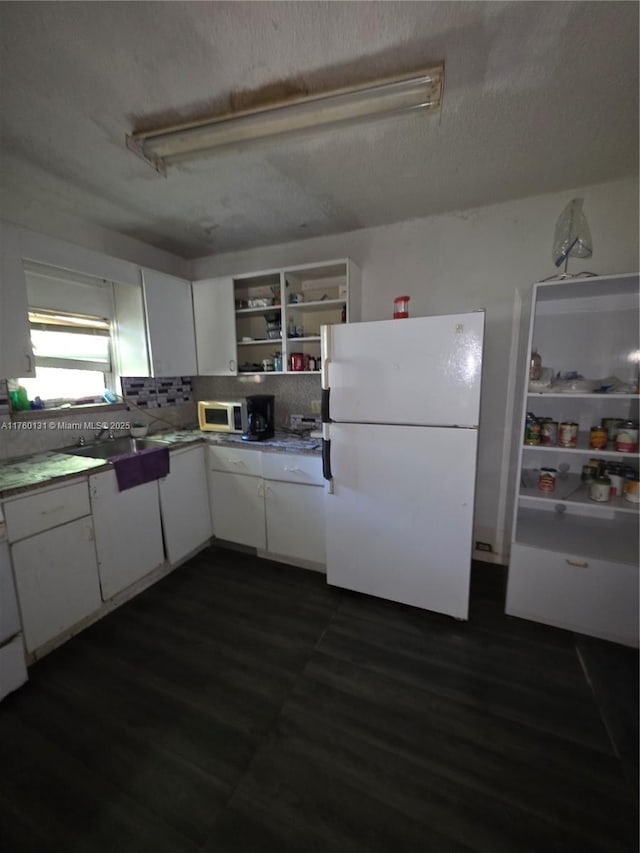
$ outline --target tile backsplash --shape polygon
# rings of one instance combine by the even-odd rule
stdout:
[[[192,378],[193,391],[195,400],[217,399],[228,400],[238,399],[253,394],[275,394],[275,419],[277,427],[289,427],[289,418],[291,414],[303,414],[311,412],[311,401],[321,400],[321,383],[319,374],[295,376],[287,375],[274,374],[253,374],[245,376],[227,377],[200,376]]]
[[[275,395],[276,426],[288,428],[290,414],[310,414],[312,401],[321,399],[320,375],[295,376],[287,375],[258,375],[230,377],[180,377],[157,379],[129,377],[123,379],[123,395],[127,401],[127,407],[101,410],[93,408],[85,412],[75,410],[63,415],[58,411],[47,416],[47,409],[32,413],[31,417],[11,422],[10,418],[6,383],[0,380],[0,461],[70,446],[77,443],[80,437],[90,441],[99,429],[98,424],[104,423],[116,425],[137,422],[148,424],[151,434],[168,428],[191,427],[197,424],[197,399],[237,399],[253,394],[267,393]],[[115,434],[127,434],[128,427],[115,426],[111,431]]]
[[[129,402],[134,403],[137,407],[149,409],[156,408],[163,408],[184,403],[193,402],[192,377],[164,377],[160,378],[140,377],[121,377],[122,394]]]

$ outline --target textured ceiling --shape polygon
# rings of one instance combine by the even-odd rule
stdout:
[[[312,2],[0,2],[1,60],[0,174],[3,216],[28,225],[30,216],[73,215],[188,258],[349,230],[606,180],[638,172],[638,3],[632,2]],[[406,117],[319,134],[309,140],[222,153],[211,159],[172,167],[164,179],[124,147],[125,133],[235,108],[291,92],[316,91],[410,71],[443,59],[445,66],[444,98],[441,113]]]

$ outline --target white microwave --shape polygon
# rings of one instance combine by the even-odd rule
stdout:
[[[198,402],[198,418],[200,430],[236,433],[242,433],[245,429],[247,421],[246,401],[227,401],[209,400]]]

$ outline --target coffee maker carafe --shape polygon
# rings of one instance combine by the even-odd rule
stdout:
[[[259,441],[274,437],[274,395],[251,395],[246,398],[246,424],[243,431],[242,439],[248,441]]]

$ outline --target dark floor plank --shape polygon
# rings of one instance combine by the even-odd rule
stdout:
[[[14,708],[21,722],[49,742],[64,743],[65,753],[81,762],[83,766],[112,784],[196,844],[202,844],[218,812],[226,803],[233,789],[229,783],[225,784],[196,764],[185,759],[174,751],[164,748],[163,744],[121,725],[120,720],[103,714],[98,729],[90,708],[78,700],[76,694],[56,684],[39,682],[40,699],[39,703],[24,702]]]
[[[430,701],[430,696],[416,691],[398,696],[391,684],[381,686],[379,678],[361,673],[355,677],[361,691],[366,680],[367,701],[359,701],[349,689],[345,693],[321,678],[323,670],[315,667],[313,658],[286,703],[280,718],[286,728],[293,728],[299,740],[316,743],[318,754],[357,752],[359,762],[369,762],[378,754],[378,764],[369,769],[368,785],[378,785],[388,774],[396,777],[392,790],[420,788],[427,782],[439,795],[446,789],[453,802],[479,803],[474,823],[482,825],[486,820],[497,829],[507,807],[519,815],[517,825],[526,828],[527,839],[536,839],[541,849],[548,849],[548,838],[540,836],[540,826],[547,825],[547,835],[559,838],[562,834],[580,841],[581,849],[587,849],[590,838],[598,836],[601,850],[618,843],[622,850],[635,831],[634,801],[622,783],[615,760],[607,763],[609,778],[603,783],[602,772],[585,782],[576,771],[579,763],[558,763],[544,758],[553,756],[557,738],[531,739],[529,728],[512,725],[510,743],[496,743],[491,735],[502,736],[499,720],[482,730],[476,715],[464,714],[465,706],[442,708]],[[502,839],[490,836],[487,841],[488,850],[498,849]],[[538,762],[529,758],[534,747],[542,748]],[[467,725],[451,725],[450,716],[461,718]],[[577,746],[573,751],[574,759],[587,749]],[[477,843],[480,831],[472,831]],[[471,819],[471,805],[466,818]]]
[[[13,815],[22,825],[33,824],[37,838],[44,836],[48,848],[79,853],[111,853],[126,843],[127,853],[147,853],[150,849],[162,853],[194,853],[198,848],[188,838],[174,830],[162,817],[136,801],[126,792],[70,754],[64,741],[60,743],[51,740],[23,722],[17,703],[10,703],[0,716],[0,806],[10,803],[10,813],[2,822],[3,827]],[[12,850],[22,850],[22,839],[14,839]],[[24,839],[25,845],[33,843],[30,832]]]
[[[30,682],[0,705],[0,824],[4,846],[14,852],[170,851],[216,853],[428,851],[459,853],[637,853],[637,799],[624,754],[634,747],[628,721],[637,710],[637,685],[625,650],[610,644],[606,657],[597,645],[583,670],[586,645],[570,633],[504,616],[504,572],[474,565],[469,623],[326,586],[325,577],[222,548],[210,548],[30,668]],[[612,699],[618,678],[629,684]]]
[[[428,688],[474,707],[489,710],[506,718],[528,722],[546,731],[550,731],[606,751],[611,749],[603,724],[589,696],[586,684],[576,682],[575,691],[552,690],[549,683],[546,689],[534,689],[526,685],[526,676],[512,663],[501,671],[497,667],[491,675],[484,674],[473,650],[468,648],[468,663],[455,642],[453,653],[448,655],[447,641],[434,647],[427,643],[411,642],[400,632],[378,630],[367,621],[352,617],[346,622],[338,616],[323,637],[319,648],[325,653],[389,675],[416,688]],[[580,665],[575,657],[575,669]]]

